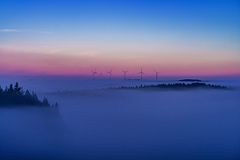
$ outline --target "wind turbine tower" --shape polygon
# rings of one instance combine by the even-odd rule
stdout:
[[[155,72],[156,76],[155,74],[156,78],[155,76],[157,82],[158,80],[158,72],[156,70]]]
[[[140,80],[142,81],[143,80],[143,76],[144,72],[143,73],[142,67],[139,73],[140,75]]]
[[[93,71],[92,69],[92,75],[93,79],[95,79],[97,72],[95,68]]]
[[[123,72],[123,76],[124,80],[126,80],[127,74],[128,71],[124,70],[125,71],[121,71]]]
[[[109,79],[112,79],[112,70],[111,70],[107,72],[109,75]]]

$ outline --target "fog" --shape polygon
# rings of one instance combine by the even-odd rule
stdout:
[[[3,86],[17,81],[26,88],[37,92],[40,97],[46,96],[53,103],[58,102],[60,106],[56,109],[52,108],[22,107],[0,107],[0,159],[94,159],[210,159],[238,159],[240,155],[240,102],[239,98],[240,92],[239,88],[240,84],[240,80],[208,80],[209,83],[220,84],[234,87],[234,90],[208,90],[160,91],[122,90],[111,90],[106,88],[112,87],[127,86],[142,84],[153,84],[159,82],[149,81],[126,81],[114,79],[112,80],[94,80],[85,78],[49,77],[11,77],[1,78],[0,83]],[[174,80],[165,80],[161,82],[174,82]]]

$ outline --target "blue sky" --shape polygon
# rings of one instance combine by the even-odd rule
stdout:
[[[131,59],[136,59],[140,64],[143,60],[143,57],[150,60],[175,57],[182,56],[190,60],[197,61],[193,56],[209,56],[212,61],[206,62],[202,59],[202,65],[212,62],[221,63],[225,58],[227,63],[236,63],[240,61],[239,57],[240,27],[240,1],[236,0],[151,0],[77,0],[43,0],[39,1],[29,0],[0,0],[0,48],[9,50],[13,49],[19,52],[24,50],[33,53],[31,55],[56,51],[56,55],[69,54],[76,56],[90,55],[96,59],[102,59],[112,57],[113,61],[119,58],[120,54]],[[214,60],[219,51],[219,57]],[[202,52],[193,54],[194,51]],[[186,62],[179,62],[179,65]]]
[[[240,26],[240,1],[222,0],[212,0],[208,1],[204,0],[172,1],[166,0],[158,1],[128,0],[114,1],[104,0],[106,1],[98,0],[85,0],[79,1],[69,0],[65,1],[61,0],[44,0],[40,1],[24,0],[2,0],[0,3],[0,20],[1,28],[24,30],[30,30],[42,32],[55,32],[56,34],[75,34],[75,32],[89,36],[99,35],[107,37],[109,33],[119,35],[129,32],[138,34],[138,32],[144,32],[147,34],[157,34],[164,30],[175,32],[179,34],[192,32],[197,35],[206,34],[211,34],[216,35],[216,39],[225,37],[230,39],[234,43],[238,43],[240,34],[239,28]]]

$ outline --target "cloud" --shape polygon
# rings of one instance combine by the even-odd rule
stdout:
[[[0,32],[6,33],[19,32],[19,30],[15,29],[0,29]]]
[[[50,34],[53,32],[43,31],[29,30],[23,30],[17,29],[7,28],[3,28],[5,29],[0,29],[0,33],[28,33],[43,34]]]

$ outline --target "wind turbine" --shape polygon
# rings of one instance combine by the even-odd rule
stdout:
[[[144,71],[143,73],[142,67],[139,73],[140,75],[140,79],[142,82]]]
[[[121,71],[123,72],[123,75],[125,81],[127,76],[128,71],[126,70]]]
[[[92,72],[93,79],[95,79],[95,77],[97,73],[96,68],[90,72]]]
[[[111,70],[107,72],[109,75],[109,79],[113,78],[112,77],[112,70]]]
[[[155,76],[157,82],[158,80],[158,71],[155,71]]]

